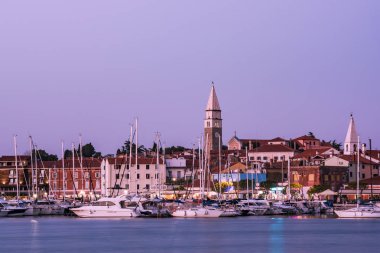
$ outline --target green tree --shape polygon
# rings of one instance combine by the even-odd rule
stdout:
[[[92,144],[91,142],[89,143],[88,143],[82,146],[82,153],[83,157],[101,157],[101,153],[100,152],[96,152],[95,148]],[[79,151],[79,146],[78,149]]]
[[[36,157],[37,157],[37,160],[44,161],[57,161],[58,159],[57,155],[48,153],[44,150],[40,149],[37,150],[33,149],[32,152],[33,158]]]
[[[122,149],[118,149],[117,152],[118,155],[123,154],[129,154],[130,152],[130,141],[128,140],[124,142],[124,145],[120,148]],[[142,153],[146,152],[146,148],[142,145],[141,144],[138,148],[138,154],[142,154]],[[132,143],[132,154],[135,154],[136,152],[136,144],[134,143]]]
[[[329,187],[325,185],[316,185],[312,186],[308,191],[307,194],[309,195],[313,195],[313,194],[322,192],[328,189]]]

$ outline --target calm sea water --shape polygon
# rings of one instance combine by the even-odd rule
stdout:
[[[145,219],[141,218],[129,219],[83,219],[71,217],[5,218],[0,218],[0,252],[81,252],[151,252],[160,253],[179,252],[183,253],[192,252],[223,253],[242,252],[267,252],[276,253],[287,252],[292,253],[303,252],[380,252],[380,220],[356,219],[314,218],[300,216],[296,217],[268,217],[250,217],[207,219]]]

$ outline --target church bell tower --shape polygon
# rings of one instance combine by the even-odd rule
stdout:
[[[219,149],[219,138],[222,146],[222,125],[221,110],[215,90],[214,83],[212,83],[212,86],[205,112],[204,127],[204,135],[206,146],[206,151],[214,151]]]

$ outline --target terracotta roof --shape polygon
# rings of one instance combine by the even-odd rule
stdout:
[[[138,157],[138,164],[156,164],[157,160],[156,157]],[[129,163],[129,160],[123,157],[124,158],[119,157],[121,158],[107,158],[109,164],[124,164]],[[132,157],[132,159],[131,163],[134,164],[135,164],[136,158],[134,157]],[[163,162],[162,158],[160,158],[159,161],[160,164],[164,163]]]
[[[303,135],[305,136],[302,136],[294,139],[297,140],[320,140],[312,136],[308,135]]]
[[[330,147],[322,147],[324,148],[313,149],[309,149],[295,155],[294,156],[295,159],[304,158],[308,158],[313,157],[317,155],[323,156],[327,156],[331,154],[326,154],[324,155],[323,153],[331,149]]]
[[[278,144],[274,144],[276,145],[265,145],[257,148],[252,151],[256,152],[294,152],[294,150],[284,145]]]
[[[352,162],[356,162],[357,160],[357,156],[355,155],[342,155],[338,157],[340,158],[347,161]],[[360,157],[360,163],[369,164],[377,165],[375,164],[378,164],[373,161],[372,162],[369,160],[361,156]]]
[[[375,185],[380,185],[380,176],[376,176],[378,177],[373,177],[372,180],[372,184]],[[367,178],[369,179],[360,180],[361,183],[364,183],[370,185],[371,183],[371,178]]]
[[[380,158],[380,150],[372,150],[370,151],[368,150],[364,153],[366,153],[366,155],[370,156],[375,159],[379,160]]]
[[[11,162],[15,161],[15,156],[1,156],[0,159],[0,161],[13,161]],[[30,156],[21,155],[17,155],[17,159],[20,161],[27,160],[29,161],[30,160]]]
[[[286,140],[280,137],[276,137],[276,138],[269,140],[269,142],[281,142],[286,141]]]

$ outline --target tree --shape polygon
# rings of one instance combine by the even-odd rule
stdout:
[[[309,136],[313,138],[315,138],[315,137],[314,133],[310,131],[307,136]]]
[[[165,148],[165,153],[168,154],[172,154],[176,152],[183,152],[185,151],[185,147],[181,146],[170,146],[172,147]]]
[[[122,149],[118,149],[117,152],[118,155],[123,154],[129,154],[130,152],[130,141],[128,140],[124,142],[124,145],[120,148]],[[138,154],[140,154],[146,152],[146,148],[142,145],[141,144],[138,148]],[[136,152],[136,144],[134,143],[132,143],[132,154],[135,154]]]
[[[316,185],[312,186],[308,191],[307,194],[309,195],[313,195],[313,194],[322,192],[328,189],[329,187],[325,185]]]
[[[101,157],[101,152],[96,152],[95,148],[92,144],[91,142],[89,143],[88,143],[82,146],[82,153],[83,157]],[[78,149],[79,151],[79,146]]]
[[[37,157],[37,160],[42,161],[57,161],[58,159],[57,155],[53,154],[48,154],[45,150],[39,149],[37,150],[33,149],[32,152],[33,158],[36,157]]]

